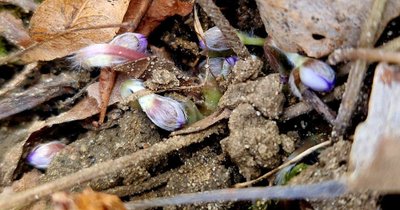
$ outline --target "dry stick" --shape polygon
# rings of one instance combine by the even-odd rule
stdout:
[[[341,103],[339,108],[338,115],[335,121],[332,133],[333,140],[337,141],[336,140],[345,133],[345,131],[349,124],[351,117],[359,99],[359,95],[364,78],[366,73],[367,67],[367,61],[357,60],[354,65],[350,71],[349,75],[346,89]],[[369,17],[365,21],[362,29],[358,46],[364,48],[368,48],[373,46],[377,33],[377,29],[383,13],[386,4],[386,0],[374,0],[370,13]]]
[[[27,75],[31,73],[37,67],[38,63],[36,62],[32,63],[31,63],[25,66],[23,70],[19,73],[11,80],[6,84],[4,86],[0,91],[0,96],[3,95],[11,90],[15,88],[26,79]]]
[[[254,187],[241,189],[235,188],[215,190],[195,193],[182,194],[171,197],[159,198],[130,202],[125,204],[125,207],[130,210],[171,205],[175,205],[211,202],[236,201],[242,200],[271,199],[303,199],[307,198],[312,199],[333,198],[345,195],[349,192],[345,180],[332,180],[319,183],[293,186]]]
[[[311,147],[298,155],[292,159],[284,163],[278,167],[272,170],[261,176],[256,179],[249,181],[241,183],[235,184],[234,187],[239,188],[241,188],[249,186],[265,179],[279,171],[284,168],[303,159],[305,157],[309,155],[319,149],[327,146],[331,145],[332,141],[328,140],[328,141],[323,142],[312,147]]]
[[[309,89],[305,89],[302,93],[303,100],[307,103],[311,105],[318,113],[322,114],[326,121],[327,121],[332,125],[334,124],[336,115],[335,114],[316,94],[316,93]]]
[[[209,129],[203,132],[184,136],[177,136],[173,137],[167,141],[165,141],[155,144],[149,148],[140,150],[132,154],[118,158],[119,159],[111,160],[97,164],[89,168],[83,169],[77,172],[39,186],[24,191],[6,195],[0,197],[0,208],[1,210],[22,206],[58,191],[64,190],[72,187],[77,184],[81,184],[89,181],[93,179],[102,177],[122,170],[128,168],[141,167],[150,165],[172,152],[178,151],[180,149],[188,146],[192,144],[201,142],[206,137],[219,132],[219,127],[214,127],[214,129]]]
[[[309,112],[313,110],[313,107],[307,103],[303,101],[289,107],[285,109],[283,114],[281,118],[281,120],[289,120],[296,117]],[[332,93],[330,93],[321,99],[325,102],[330,102],[334,100],[338,100],[341,99],[345,88],[344,84],[340,86],[336,87]]]
[[[358,59],[373,62],[381,61],[390,63],[399,64],[400,66],[400,53],[387,51],[380,49],[371,49],[360,48],[356,49],[343,49],[337,50],[330,55],[329,58],[329,63],[333,65],[334,65],[344,60],[353,60]]]
[[[239,58],[244,59],[250,57],[250,53],[241,41],[237,35],[235,30],[224,16],[219,9],[212,0],[197,0],[197,2],[212,20],[215,24],[222,32],[226,40],[229,47],[237,54]]]

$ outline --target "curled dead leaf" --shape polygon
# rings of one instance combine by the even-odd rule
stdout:
[[[73,0],[46,0],[37,9],[31,19],[30,34],[33,39],[39,44],[23,54],[21,59],[25,62],[29,62],[41,60],[46,61],[65,56],[89,44],[106,42],[116,35],[118,28],[111,28],[94,29],[84,30],[87,28],[103,25],[112,24],[120,24],[122,21],[130,0],[108,1],[84,0],[71,1]]]
[[[305,52],[308,56],[315,57],[322,57],[327,55],[335,49],[345,47],[356,47],[360,36],[361,27],[369,12],[374,0],[366,0],[361,4],[357,1],[338,1],[324,0],[320,1],[306,0],[295,1],[287,0],[256,0],[261,16],[267,32],[281,49],[293,52],[298,51]],[[400,2],[396,0],[388,0],[386,10],[383,15],[378,34],[383,31],[383,29],[389,21],[400,14]]]

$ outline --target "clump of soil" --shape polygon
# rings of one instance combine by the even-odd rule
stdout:
[[[247,82],[230,85],[229,87],[220,100],[219,106],[228,108],[233,109],[242,103],[247,103],[252,105],[256,109],[262,113],[265,117],[273,119],[278,119],[280,114],[282,113],[285,98],[282,92],[282,85],[279,81],[279,74],[272,74],[265,77],[260,78],[255,81],[247,81]]]
[[[262,168],[273,168],[279,165],[284,157],[280,152],[282,147],[285,152],[289,153],[294,151],[294,139],[284,134],[279,134],[279,129],[275,122],[267,119],[259,115],[255,109],[249,104],[244,103],[239,105],[232,113],[229,122],[230,136],[221,141],[221,145],[223,149],[227,154],[239,168],[242,175],[249,180],[259,176]]]

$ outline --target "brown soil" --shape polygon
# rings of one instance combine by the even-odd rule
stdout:
[[[67,128],[80,128],[75,130],[64,130],[62,125],[38,138],[38,142],[48,140],[61,140],[68,143],[67,147],[55,157],[49,168],[41,176],[38,184],[47,182],[102,162],[124,156],[163,141],[168,141],[174,138],[199,138],[199,142],[174,152],[143,166],[125,169],[85,184],[77,185],[72,190],[78,191],[88,186],[95,190],[116,194],[126,200],[175,195],[180,193],[197,192],[214,189],[228,188],[237,183],[251,180],[280,165],[303,143],[294,137],[293,132],[302,139],[311,136],[330,133],[330,128],[315,111],[296,119],[285,121],[280,120],[285,107],[297,100],[291,95],[284,92],[278,73],[267,74],[267,65],[262,65],[261,71],[249,72],[244,81],[239,79],[226,87],[226,91],[219,102],[219,108],[232,110],[229,120],[223,120],[203,131],[185,136],[173,137],[155,126],[142,111],[122,106],[114,106],[122,116],[116,117],[110,127],[99,131],[88,129],[90,123],[80,121],[68,123]],[[165,49],[179,67],[185,70],[193,70],[201,56],[192,27],[193,23],[192,17],[173,17],[162,24],[150,38],[156,46]],[[330,147],[322,150],[316,162],[291,180],[289,184],[313,183],[342,177],[348,171],[348,159],[351,146],[351,141],[340,141]],[[34,109],[4,120],[0,122],[0,163],[5,162],[4,154],[14,152],[10,148],[25,140],[29,123],[43,119],[43,111],[58,114],[61,109],[58,103],[71,96],[69,95],[51,101]],[[262,22],[253,0],[240,0],[235,3],[235,9],[229,8],[230,1],[216,1],[234,27],[264,35]],[[360,194],[354,194],[332,200],[307,201],[315,209],[379,209],[378,197],[375,193],[367,192]],[[192,74],[187,71],[178,75],[169,70],[162,69],[151,74],[151,79],[145,84],[153,90],[172,88],[183,85],[181,80]],[[238,205],[231,202],[173,207],[166,207],[166,209],[237,209]],[[11,176],[17,180],[32,169],[21,159],[18,163],[19,169]],[[207,27],[214,24],[201,12],[202,23]],[[266,61],[260,49],[252,48],[251,52],[256,54]],[[243,203],[242,210],[250,207],[251,203]],[[23,158],[25,154],[8,154],[7,157],[15,155]],[[265,187],[268,183],[262,182],[258,184]],[[245,65],[235,68],[247,68]],[[193,97],[199,92],[193,91]],[[33,143],[26,146],[31,148]]]

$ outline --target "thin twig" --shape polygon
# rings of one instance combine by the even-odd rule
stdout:
[[[143,167],[148,166],[158,161],[163,157],[182,148],[186,147],[192,144],[201,142],[207,137],[213,134],[220,132],[220,126],[217,126],[212,129],[208,129],[204,131],[195,134],[191,134],[184,136],[175,136],[165,141],[155,144],[149,148],[140,150],[132,154],[97,164],[91,167],[83,169],[77,172],[33,188],[25,191],[5,195],[0,198],[0,209],[6,209],[13,208],[24,205],[49,195],[55,192],[70,188],[77,184],[81,184],[89,181],[93,179],[98,178],[129,168]]]
[[[400,64],[400,53],[396,52],[393,52],[380,49],[371,49],[361,48],[355,49],[352,48],[348,49],[341,49],[337,50],[330,55],[329,58],[329,63],[333,65],[334,65],[345,60],[356,60],[354,59],[364,60],[370,62],[375,62],[379,61],[397,64]]]
[[[331,125],[334,124],[335,119],[336,117],[334,112],[316,95],[313,91],[309,89],[305,89],[302,93],[302,97],[304,101],[311,105],[314,109],[324,117],[326,121],[328,121]]]
[[[21,72],[19,73],[12,79],[6,84],[4,86],[0,91],[0,96],[14,89],[25,80],[28,75],[37,67],[38,63],[36,62],[28,64],[27,64]]]
[[[360,92],[367,68],[367,61],[357,60],[354,65],[349,74],[347,86],[341,103],[339,108],[338,115],[335,121],[332,133],[332,136],[335,141],[344,134],[349,124],[352,115],[354,111],[358,101],[360,94]],[[368,48],[372,47],[376,39],[377,35],[377,29],[381,19],[386,4],[386,0],[374,0],[370,13],[368,17],[364,22],[361,33],[359,42],[358,47],[364,48]]]
[[[285,109],[283,114],[281,118],[279,119],[285,120],[289,120],[291,119],[307,113],[313,110],[313,107],[309,104],[303,101],[289,107]],[[329,93],[329,94],[322,98],[323,102],[330,102],[334,100],[338,100],[341,99],[345,88],[344,84],[340,86],[336,87],[333,92]]]
[[[182,194],[171,197],[159,198],[130,202],[125,204],[125,207],[130,210],[141,208],[139,209],[154,207],[158,207],[170,205],[192,204],[196,203],[213,202],[248,200],[265,199],[271,200],[272,199],[303,199],[307,198],[312,199],[333,198],[344,195],[349,192],[345,181],[339,180],[332,180],[319,183],[293,186],[254,187],[242,189],[232,188],[202,192],[194,193]]]
[[[288,166],[301,160],[305,157],[309,155],[319,149],[327,146],[331,145],[332,141],[328,140],[309,148],[292,159],[284,163],[278,167],[261,176],[256,179],[249,181],[241,183],[234,185],[234,187],[239,188],[241,188],[249,186],[265,179],[274,174],[280,170]]]
[[[197,0],[197,2],[212,20],[215,24],[222,32],[222,33],[226,39],[228,46],[237,54],[239,58],[244,59],[250,57],[250,53],[241,41],[239,37],[237,35],[235,30],[224,16],[219,9],[212,0]]]

